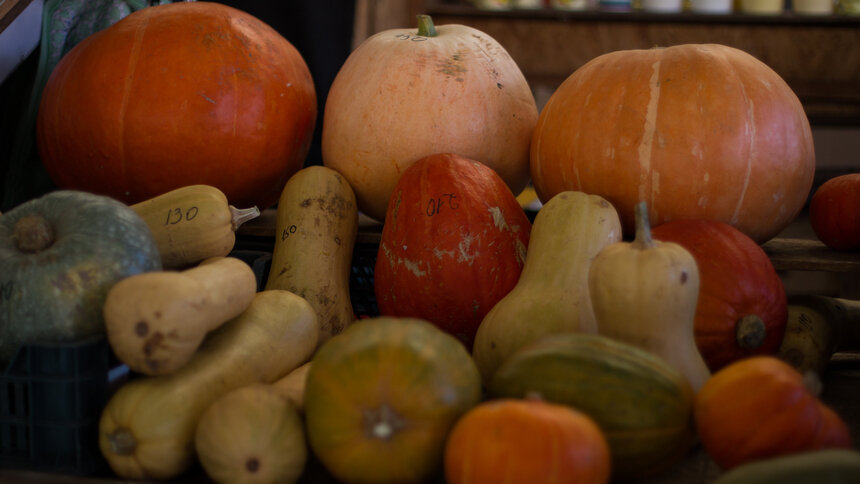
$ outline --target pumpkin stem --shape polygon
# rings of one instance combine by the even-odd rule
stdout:
[[[52,227],[48,221],[41,215],[36,214],[24,216],[17,221],[13,229],[12,238],[18,250],[27,253],[34,253],[39,252],[51,246],[55,241],[55,235]]]
[[[643,201],[637,204],[634,209],[635,215],[635,237],[632,245],[636,248],[641,250],[651,248],[656,246],[656,244],[652,238],[647,203]]]
[[[369,437],[382,440],[389,440],[396,433],[406,425],[403,421],[387,404],[382,404],[378,409],[365,411],[364,420],[366,432]]]
[[[438,36],[432,19],[429,15],[423,14],[417,15],[418,23],[418,31],[417,36],[432,37]]]
[[[231,220],[232,229],[234,232],[242,225],[246,222],[260,216],[261,212],[256,206],[244,209],[238,209],[230,204],[229,208],[231,213],[232,222]]]
[[[743,317],[736,322],[736,341],[741,348],[747,350],[754,350],[762,345],[767,334],[766,327],[762,319],[758,315],[751,314]]]
[[[111,451],[115,454],[122,456],[132,455],[136,449],[136,440],[133,434],[128,429],[122,428],[118,428],[108,436]]]

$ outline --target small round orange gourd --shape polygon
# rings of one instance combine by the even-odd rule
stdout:
[[[804,377],[790,365],[773,356],[754,356],[734,362],[715,373],[700,390],[694,401],[694,418],[699,437],[708,454],[724,469],[730,469],[745,463],[766,458],[828,448],[849,448],[851,444],[850,432],[842,418],[818,399],[805,385]]]
[[[531,177],[542,202],[567,189],[604,196],[618,210],[626,235],[633,235],[635,204],[646,201],[653,225],[680,218],[717,220],[733,225],[759,243],[771,238],[795,218],[805,203],[812,184],[815,162],[811,130],[800,101],[783,79],[767,65],[741,50],[717,44],[688,44],[663,48],[617,51],[597,57],[575,71],[553,94],[541,112],[531,145]]]
[[[608,482],[610,473],[610,452],[605,436],[593,420],[571,407],[545,402],[538,399],[501,399],[482,403],[465,414],[454,427],[446,444],[444,467],[447,484],[518,483],[543,484],[599,484]]]

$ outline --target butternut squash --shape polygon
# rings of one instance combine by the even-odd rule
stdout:
[[[253,384],[232,391],[216,400],[203,414],[198,423],[195,435],[195,447],[199,460],[207,475],[218,483],[295,483],[304,469],[308,454],[302,419],[293,404],[276,390],[273,385]]]
[[[568,191],[559,193],[542,206],[535,218],[529,240],[529,246],[522,272],[514,288],[493,307],[480,323],[473,348],[473,356],[485,382],[489,380],[495,370],[519,348],[547,334],[563,332],[597,332],[597,326],[588,290],[588,270],[592,260],[606,245],[621,241],[621,222],[613,206],[601,197],[580,192]]]
[[[235,245],[235,231],[244,223],[260,215],[258,207],[238,209],[228,204],[228,200],[222,191],[215,187],[207,185],[191,185],[174,190],[130,206],[134,211],[143,218],[153,233],[161,255],[163,269],[182,269],[208,258],[228,255]]]
[[[358,212],[354,193],[347,181],[338,172],[323,166],[309,166],[299,171],[290,178],[284,187],[277,208],[276,237],[271,266],[265,288],[289,290],[305,298],[317,312],[321,327],[320,343],[339,333],[355,319],[349,292],[349,279],[352,255],[358,230]]]
[[[646,204],[642,202],[636,208],[636,235],[633,242],[618,242],[603,249],[592,263],[589,273],[589,286],[599,333],[655,353],[685,375],[694,391],[698,391],[711,374],[696,346],[694,338],[694,321],[699,289],[699,273],[695,260],[689,252],[678,244],[652,240]]]
[[[240,314],[251,304],[257,289],[256,277],[250,266],[238,259],[230,257],[218,257],[206,261],[197,267],[183,271],[157,271],[130,276],[113,285],[108,292],[103,309],[107,339],[117,357],[135,371],[149,375],[161,375],[171,373],[186,364],[200,345],[207,333]]]
[[[299,412],[303,412],[304,408],[304,395],[308,373],[312,364],[310,361],[292,371],[284,377],[273,383],[275,391],[289,400],[296,408]]]
[[[241,315],[226,323],[209,335],[186,366],[169,375],[134,379],[120,387],[104,408],[99,424],[99,446],[110,467],[119,477],[127,479],[168,479],[181,475],[194,461],[194,434],[200,416],[217,398],[234,389],[254,383],[270,383],[282,377],[309,359],[316,347],[319,336],[319,327],[315,312],[306,300],[287,291],[271,290],[257,293],[252,303]]]

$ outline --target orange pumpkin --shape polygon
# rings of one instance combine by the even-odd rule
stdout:
[[[840,416],[820,401],[805,385],[803,376],[788,364],[772,356],[754,356],[734,362],[716,373],[708,380],[696,396],[694,402],[694,418],[699,437],[705,449],[715,462],[726,470],[745,463],[766,458],[828,448],[850,448],[851,440],[848,428]]]
[[[418,160],[405,171],[396,185],[383,227],[374,273],[374,289],[380,315],[424,318],[458,338],[471,349],[479,324],[490,309],[516,285],[524,263],[531,225],[524,211],[503,181],[493,170],[479,162],[451,154],[437,154]]]
[[[605,437],[596,423],[584,414],[568,406],[535,400],[502,399],[489,401],[476,406],[459,419],[448,438],[445,449],[444,469],[447,484],[521,483],[538,484],[600,484],[608,482],[610,473],[610,451]]]
[[[127,203],[136,203],[186,185],[205,184],[221,189],[232,205],[268,207],[276,201],[288,177],[302,167],[309,148],[317,110],[312,76],[298,51],[276,31],[250,15],[222,4],[203,2],[178,2],[138,10],[110,27],[87,37],[62,58],[49,78],[42,97],[37,124],[38,149],[46,169],[57,186],[110,195]]]
[[[771,261],[762,248],[742,232],[723,222],[703,220],[674,220],[652,228],[653,239],[680,244],[692,254],[699,270],[700,282],[699,295],[694,323],[695,343],[712,373],[737,359],[758,354],[776,354],[782,342],[788,315],[787,299],[783,284]]]
[[[799,100],[782,78],[765,64],[739,49],[713,44],[687,44],[664,48],[618,51],[599,56],[575,71],[551,96],[540,115],[531,146],[531,177],[542,202],[565,190],[576,190],[603,196],[617,208],[627,236],[634,232],[634,206],[641,201],[647,202],[653,226],[674,219],[704,219],[721,221],[733,225],[759,243],[771,238],[793,220],[805,204],[813,179],[815,160],[810,126]]]
[[[813,230],[818,238],[826,245],[836,250],[851,250],[860,248],[860,173],[852,173],[835,177],[826,181],[817,189],[810,202],[809,211],[810,220]]]
[[[517,65],[501,45],[487,34],[465,25],[442,25],[434,27],[428,16],[420,16],[420,28],[386,30],[366,39],[351,54],[339,70],[328,93],[323,121],[321,146],[324,165],[339,171],[354,189],[360,211],[382,222],[391,195],[401,173],[417,159],[440,152],[451,152],[483,162],[498,172],[514,193],[519,193],[527,184],[529,147],[538,112],[531,89]]]

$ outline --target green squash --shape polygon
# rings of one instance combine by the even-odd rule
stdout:
[[[161,269],[160,255],[152,233],[144,221],[130,207],[109,197],[71,190],[59,190],[21,204],[0,216],[0,366],[5,369],[21,344],[40,342],[65,342],[105,332],[102,309],[108,290],[120,279],[143,272]]]
[[[854,449],[822,449],[824,450],[809,451],[758,460],[736,467],[721,475],[713,484],[805,484],[809,483],[822,484],[855,484],[860,482],[860,452]]]
[[[605,434],[610,447],[613,480],[623,481],[656,475],[678,462],[690,449],[694,441],[692,417],[692,390],[684,376],[661,358],[645,350],[601,335],[578,333],[561,333],[542,338],[521,348],[502,364],[491,379],[487,389],[491,398],[523,398],[532,394],[547,401],[571,406],[591,417]]]

